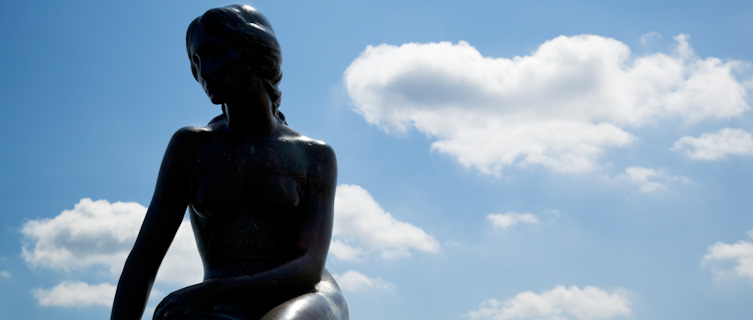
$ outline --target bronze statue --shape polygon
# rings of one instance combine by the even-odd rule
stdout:
[[[142,315],[159,266],[175,235],[187,207],[204,268],[204,281],[169,294],[156,309],[153,319],[348,319],[348,310],[340,289],[324,267],[332,232],[334,199],[336,184],[336,161],[334,151],[326,143],[305,137],[289,127],[280,111],[281,50],[270,23],[262,14],[250,6],[232,5],[210,10],[193,21],[188,28],[186,42],[192,73],[213,103],[222,105],[222,114],[203,127],[184,127],[175,133],[166,149],[152,200],[135,244],[127,260],[117,288],[111,319],[140,319]]]

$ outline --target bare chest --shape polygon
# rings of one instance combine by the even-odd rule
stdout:
[[[198,164],[198,174],[194,181],[194,203],[197,208],[204,208],[213,210],[201,210],[211,215],[223,213],[215,211],[244,211],[254,208],[263,208],[267,211],[286,211],[299,205],[305,180],[305,162],[301,160],[295,149],[277,145],[261,145],[248,144],[234,146],[222,145],[208,148]]]

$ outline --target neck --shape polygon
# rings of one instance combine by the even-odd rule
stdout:
[[[248,138],[262,138],[267,136],[279,129],[280,124],[275,114],[271,102],[267,99],[266,103],[227,103],[223,104],[223,111],[226,117],[229,131],[234,134]]]

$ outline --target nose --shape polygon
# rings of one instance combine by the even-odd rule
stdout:
[[[208,59],[206,58],[202,60],[200,58],[197,64],[197,70],[199,77],[206,80],[210,80],[215,77],[216,77],[220,66],[219,60],[218,62],[217,59]]]

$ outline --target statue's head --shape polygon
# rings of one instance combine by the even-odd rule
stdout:
[[[190,59],[192,54],[191,49],[192,43],[197,37],[201,33],[219,38],[240,55],[251,68],[251,72],[260,78],[279,118],[284,122],[284,116],[277,110],[281,100],[281,93],[278,87],[282,77],[282,56],[280,46],[271,25],[264,15],[249,5],[230,5],[223,7],[211,9],[192,21],[188,28],[186,38],[187,51]],[[199,75],[193,62],[191,68],[194,78],[198,80]]]

